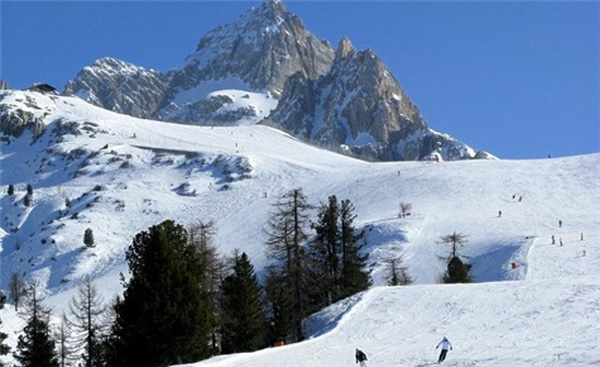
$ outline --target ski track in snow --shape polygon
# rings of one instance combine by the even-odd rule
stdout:
[[[0,150],[0,198],[1,282],[4,290],[11,271],[19,271],[44,283],[49,291],[47,302],[55,317],[65,310],[85,275],[92,274],[106,301],[122,291],[118,273],[128,274],[123,255],[134,234],[168,218],[184,224],[214,220],[218,230],[215,242],[224,255],[237,247],[247,252],[259,273],[269,261],[264,254],[264,227],[277,197],[292,188],[302,187],[313,205],[325,202],[329,195],[351,200],[356,207],[357,223],[368,232],[374,288],[331,306],[305,320],[310,336],[305,342],[249,353],[215,357],[192,366],[238,367],[293,366],[346,366],[354,363],[354,348],[359,347],[369,356],[368,366],[427,366],[436,364],[438,351],[433,348],[445,334],[454,345],[443,366],[600,366],[600,246],[600,169],[600,154],[539,160],[366,163],[306,145],[284,133],[263,126],[199,127],[135,119],[90,106],[77,98],[5,91],[3,101],[28,109],[16,100],[29,95],[41,109],[30,109],[37,117],[46,112],[47,131],[32,145],[29,132]],[[467,244],[460,250],[473,265],[472,272],[478,283],[466,285],[435,285],[444,270],[449,249],[439,238],[455,231],[467,235]],[[402,255],[415,285],[404,287],[385,287],[384,259]],[[60,144],[50,132],[58,120],[96,123],[95,132],[83,130],[81,136],[66,135]],[[23,324],[10,303],[0,313],[12,347]],[[27,182],[34,186],[33,206],[25,209],[21,204]],[[83,231],[93,226],[96,247],[83,250]],[[399,202],[412,203],[411,217],[398,219]],[[7,197],[6,184],[15,184],[15,198]],[[65,196],[74,203],[69,209],[64,206]],[[50,146],[56,153],[45,153]]]

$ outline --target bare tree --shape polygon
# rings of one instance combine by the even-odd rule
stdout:
[[[89,276],[87,276],[83,285],[79,288],[77,298],[71,300],[70,311],[72,318],[69,322],[75,334],[75,347],[79,350],[83,351],[82,355],[85,367],[93,367],[102,365],[101,358],[102,354],[100,348],[103,331],[105,326],[102,318],[105,312],[103,301],[98,292],[96,287]]]
[[[304,339],[301,320],[305,316],[306,295],[304,291],[306,274],[306,254],[302,245],[308,238],[306,231],[309,226],[308,211],[312,206],[307,203],[307,199],[300,188],[291,190],[279,198],[278,202],[274,204],[275,212],[269,217],[267,233],[268,238],[266,243],[268,255],[272,258],[279,260],[283,263],[283,273],[281,286],[286,287],[291,291],[293,314],[292,318],[295,327],[293,339],[297,341]]]
[[[193,245],[196,250],[199,257],[204,274],[202,281],[201,287],[210,299],[210,310],[211,316],[210,320],[211,336],[211,343],[214,351],[218,350],[219,341],[218,333],[220,327],[218,313],[218,300],[220,292],[220,285],[224,277],[225,269],[225,261],[218,256],[217,250],[213,243],[213,239],[217,232],[214,221],[210,221],[206,223],[199,221],[200,222],[188,226],[188,242]]]
[[[402,203],[401,201],[400,206],[399,218],[404,218],[408,215],[410,215],[410,211],[412,210],[412,204],[403,202]]]
[[[11,299],[14,303],[15,311],[18,311],[18,307],[21,301],[22,297],[26,295],[26,286],[24,280],[21,275],[21,274],[17,272],[13,272],[9,280],[8,285],[8,289],[9,295]]]
[[[449,258],[450,259],[460,256],[458,252],[459,249],[462,248],[467,241],[467,236],[463,234],[454,232],[452,234],[441,237],[441,243],[451,245],[452,249]]]
[[[59,360],[60,367],[65,367],[70,365],[69,361],[72,357],[72,350],[70,345],[71,331],[70,327],[69,322],[65,314],[63,312],[60,324],[57,331],[55,333],[54,338],[57,344],[57,348]]]
[[[403,285],[407,285],[412,284],[413,280],[409,274],[406,267],[402,267],[403,261],[402,255],[399,257],[386,259],[384,262],[387,266],[388,276],[387,275],[388,285],[392,286]]]

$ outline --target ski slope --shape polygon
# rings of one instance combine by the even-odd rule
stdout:
[[[124,253],[134,234],[168,218],[183,224],[214,220],[218,231],[214,241],[223,255],[237,248],[247,252],[259,273],[269,262],[264,251],[264,228],[276,198],[291,189],[301,187],[313,205],[325,202],[329,195],[351,200],[356,208],[357,224],[367,232],[374,288],[336,304],[306,321],[311,337],[302,343],[245,354],[215,357],[194,366],[344,366],[352,364],[356,346],[367,352],[370,366],[427,366],[437,361],[436,343],[446,334],[454,346],[444,365],[452,366],[586,366],[600,364],[600,246],[600,170],[600,154],[539,160],[368,163],[309,146],[283,133],[265,126],[199,127],[136,119],[93,107],[75,97],[60,97],[31,92],[4,91],[0,95],[3,111],[21,109],[43,118],[47,131],[35,141],[29,132],[0,144],[0,197],[1,283],[4,290],[11,272],[18,271],[41,283],[48,291],[47,304],[56,316],[68,309],[68,303],[86,274],[93,276],[106,301],[120,293],[119,272],[127,273]],[[476,285],[436,285],[444,270],[448,247],[439,243],[440,237],[455,232],[467,235],[468,243],[461,250],[471,264]],[[404,287],[386,287],[385,259],[401,256],[416,285]],[[0,316],[13,348],[22,325],[9,303]],[[78,123],[77,134],[53,135],[58,121]],[[20,205],[28,182],[34,187],[33,204],[29,209]],[[85,249],[82,240],[85,228],[93,228],[96,247]],[[399,202],[412,203],[411,216],[398,219]],[[15,197],[6,195],[6,185],[15,184]],[[73,202],[71,209],[64,206],[67,197]]]

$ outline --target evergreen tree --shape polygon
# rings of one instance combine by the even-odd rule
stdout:
[[[75,347],[82,352],[81,356],[84,361],[83,367],[100,367],[105,363],[102,359],[103,354],[101,350],[102,346],[103,330],[102,317],[105,311],[102,300],[90,277],[86,276],[84,284],[78,290],[77,298],[71,300],[70,311],[72,317],[69,323],[75,334]]]
[[[29,207],[30,205],[30,198],[29,194],[28,194],[24,196],[23,200],[23,204],[25,207]]]
[[[291,336],[294,341],[298,341],[304,339],[301,320],[307,315],[306,305],[307,301],[306,286],[306,255],[302,244],[307,240],[308,215],[307,211],[311,208],[301,189],[294,189],[283,195],[275,205],[276,211],[271,215],[268,225],[267,253],[270,257],[279,261],[281,268],[281,272],[271,272],[278,275],[268,280],[270,289],[276,294],[288,293],[277,289],[282,287],[291,290],[289,295],[292,307],[290,316],[294,329],[290,334],[289,330],[285,336]],[[282,306],[273,304],[274,309]]]
[[[0,356],[2,356],[8,354],[10,350],[10,348],[6,345],[4,343],[8,335],[7,334],[0,331]],[[4,294],[0,293],[0,310],[2,310],[4,306],[5,297]],[[0,362],[0,367],[4,366],[3,365],[1,361]],[[0,318],[0,326],[2,325],[2,321]]]
[[[57,357],[55,353],[55,344],[51,336],[48,319],[49,317],[49,311],[42,306],[37,287],[33,285],[28,293],[26,302],[27,310],[27,322],[22,334],[18,339],[17,350],[13,355],[16,360],[20,362],[23,367],[45,366],[50,367],[57,367],[59,366]]]
[[[339,227],[339,219],[340,211],[336,196],[334,195],[328,198],[328,204],[321,206],[318,215],[318,221],[314,226],[316,233],[316,240],[310,245],[311,266],[312,292],[312,302],[317,309],[329,305],[339,298],[341,290],[340,284],[341,278],[341,258],[342,252],[340,228]]]
[[[453,257],[449,262],[447,267],[447,271],[443,279],[444,283],[470,283],[472,280],[469,274],[469,271],[471,266],[463,263],[459,257]]]
[[[269,305],[270,324],[269,337],[269,343],[271,344],[276,341],[284,341],[293,336],[296,323],[294,315],[295,314],[293,302],[293,289],[287,286],[289,279],[285,275],[282,269],[273,265],[267,267],[266,284],[265,288]]]
[[[168,220],[136,235],[126,254],[131,278],[125,285],[124,298],[115,302],[115,320],[111,338],[112,364],[122,366],[161,366],[193,362],[209,356],[211,352],[209,341],[209,309],[208,298],[199,285],[204,283],[205,270],[193,245],[189,243],[186,232],[182,226]]]
[[[28,184],[26,189],[27,193],[27,195],[31,196],[32,194],[33,196],[33,189],[31,185],[32,184]]]
[[[362,251],[367,244],[364,230],[357,234],[354,222],[356,215],[354,214],[355,208],[351,201],[346,199],[341,202],[340,215],[341,240],[342,258],[342,273],[340,298],[344,298],[366,289],[372,284],[371,280],[370,273],[366,268],[369,255]]]
[[[222,340],[221,349],[222,353],[229,353],[248,352],[266,347],[267,324],[261,299],[261,288],[259,284],[252,265],[245,253],[240,254],[234,253],[234,259],[233,274],[225,278],[222,285],[221,310],[223,323],[222,328]]]
[[[13,184],[9,184],[7,193],[10,197],[11,196],[14,194],[14,188]]]
[[[84,232],[84,236],[83,240],[84,244],[88,247],[93,247],[94,245],[94,240],[93,231],[91,228],[87,228]]]

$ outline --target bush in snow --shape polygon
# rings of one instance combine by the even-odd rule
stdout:
[[[23,204],[25,207],[29,207],[30,205],[30,200],[29,195],[25,195],[24,199],[23,200]]]
[[[94,245],[94,240],[93,231],[91,228],[87,228],[84,233],[84,237],[83,241],[86,246],[89,247],[93,247]]]
[[[7,190],[8,195],[12,196],[14,193],[14,187],[11,183],[8,187],[8,192]]]
[[[32,195],[33,193],[33,189],[30,183],[29,185],[28,183],[27,188],[27,193],[28,195]]]

